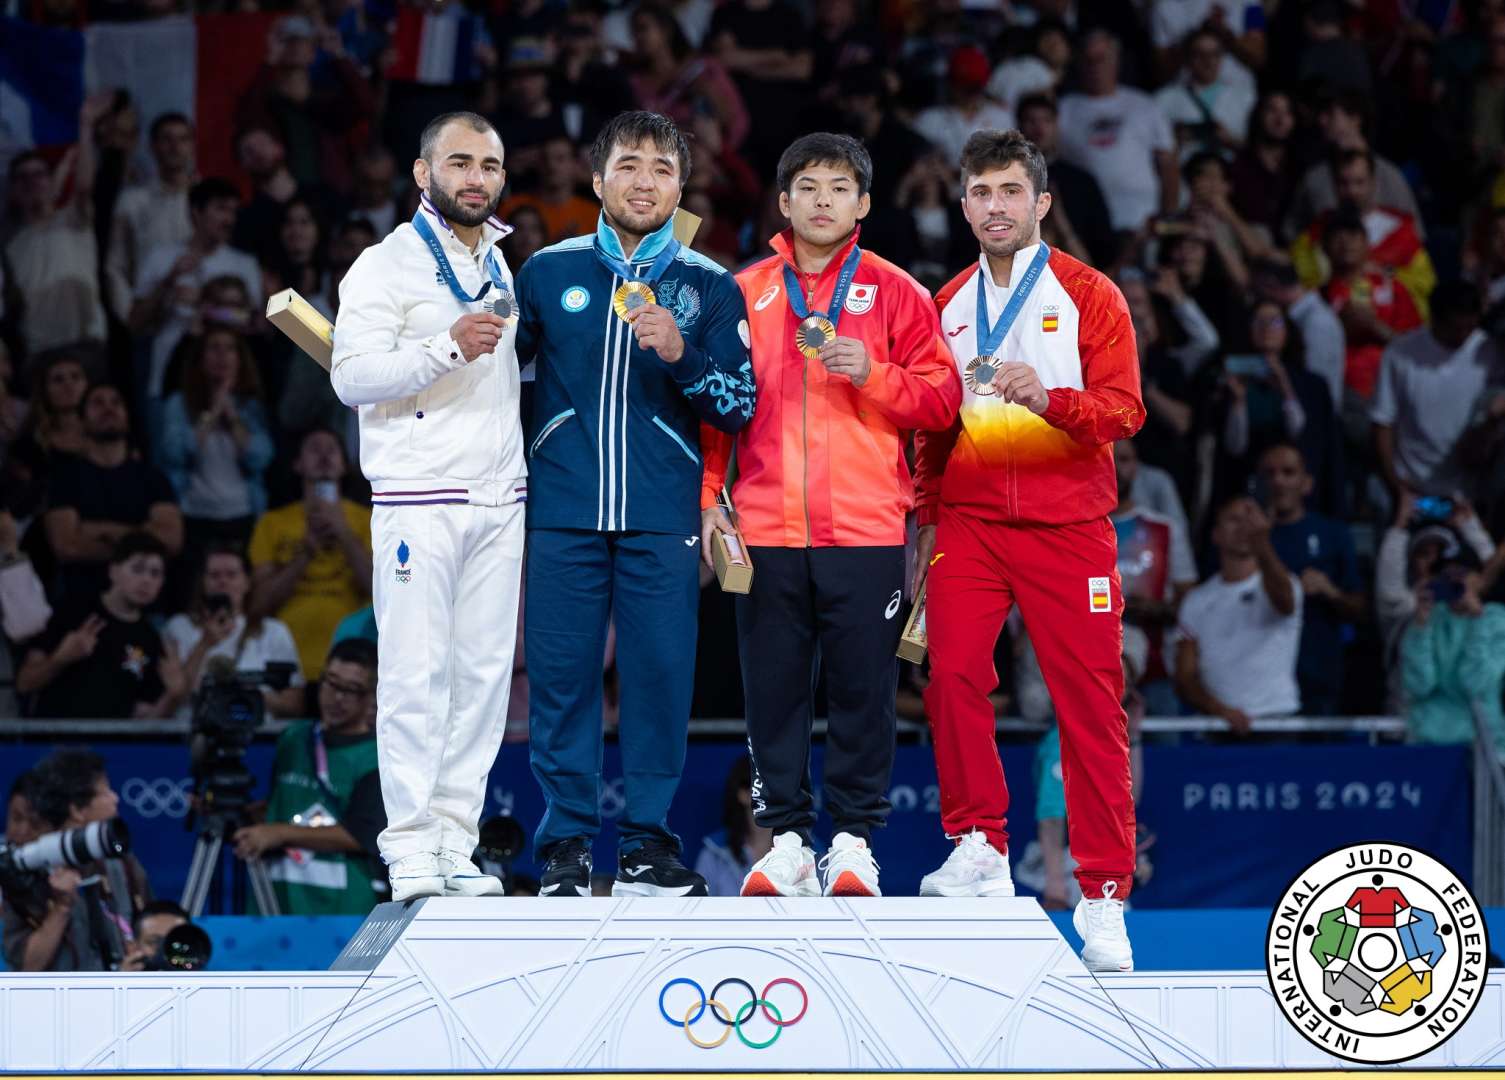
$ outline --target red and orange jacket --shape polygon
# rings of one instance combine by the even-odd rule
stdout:
[[[1066,254],[1052,250],[1044,270],[995,355],[1000,362],[1023,361],[1034,367],[1050,401],[1043,415],[997,397],[990,387],[965,378],[967,366],[977,353],[976,289],[983,286],[985,260],[961,273],[936,294],[942,329],[965,384],[960,414],[948,432],[923,433],[917,438],[916,476],[919,525],[936,524],[942,503],[991,522],[1065,524],[1105,517],[1118,503],[1111,443],[1135,435],[1144,421],[1137,351],[1129,313],[1123,295],[1107,277]],[[1033,245],[1015,254],[1010,282],[1017,286],[1038,249]],[[987,276],[989,318],[997,319],[1008,296]]]
[[[737,473],[731,496],[745,541],[751,546],[798,547],[903,545],[906,515],[913,505],[913,486],[904,454],[911,429],[946,427],[953,421],[961,396],[960,382],[939,332],[937,312],[927,291],[895,265],[864,249],[837,324],[838,336],[861,340],[871,361],[871,374],[860,389],[844,376],[829,374],[820,359],[809,360],[795,347],[796,318],[785,294],[784,265],[790,265],[803,285],[809,311],[827,310],[856,233],[818,275],[801,274],[794,262],[792,232],[787,230],[770,241],[775,253],[736,276],[746,298],[758,399],[754,418],[735,436]],[[723,485],[735,439],[702,424],[701,446],[704,462],[701,508],[713,505]]]

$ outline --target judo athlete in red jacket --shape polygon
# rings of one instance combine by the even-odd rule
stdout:
[[[957,845],[944,865],[921,881],[921,895],[1013,895],[1005,827],[1008,793],[996,745],[994,711],[987,697],[998,685],[992,652],[1006,616],[1017,602],[1058,716],[1070,842],[1084,898],[1074,916],[1092,970],[1132,970],[1132,953],[1122,918],[1136,856],[1121,654],[1123,601],[1116,565],[1116,536],[1107,516],[1118,501],[1111,443],[1134,435],[1144,420],[1135,342],[1125,299],[1107,277],[1041,242],[1038,223],[1051,206],[1041,151],[1017,132],[979,131],[968,140],[961,161],[964,212],[982,248],[980,259],[936,294],[943,332],[965,386],[960,416],[948,432],[918,434],[916,477],[920,536],[916,589],[928,572],[927,609],[931,680],[924,696],[937,758],[943,827]]]

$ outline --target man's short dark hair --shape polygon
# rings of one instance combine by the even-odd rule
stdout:
[[[1037,197],[1046,191],[1048,183],[1047,164],[1039,148],[1017,130],[982,129],[973,133],[963,147],[960,164],[963,182],[993,169],[1000,169],[1016,163],[1022,166]]]
[[[1367,236],[1362,212],[1356,204],[1350,200],[1344,200],[1334,209],[1327,221],[1324,230],[1324,239],[1340,232],[1358,232]]]
[[[32,800],[37,815],[52,828],[61,828],[66,821],[71,810],[88,805],[94,799],[99,780],[107,775],[104,757],[91,751],[78,749],[60,749],[47,756],[34,768],[35,790]]]
[[[37,780],[34,768],[19,773],[13,780],[7,794],[7,804],[18,796],[24,798],[35,810]]]
[[[1227,162],[1218,152],[1210,150],[1202,150],[1191,155],[1182,167],[1183,178],[1189,183],[1207,167],[1214,166],[1220,169],[1226,178],[1230,172]]]
[[[193,128],[192,121],[183,113],[175,111],[169,111],[158,115],[152,122],[149,128],[149,141],[155,141],[162,129],[171,124],[181,124],[187,126],[192,132]]]
[[[1256,460],[1257,463],[1261,463],[1273,453],[1287,451],[1295,454],[1303,469],[1308,471],[1308,466],[1304,453],[1298,444],[1287,439],[1279,439],[1269,443],[1262,448]]]
[[[1477,285],[1463,278],[1439,280],[1430,297],[1431,319],[1434,324],[1452,317],[1466,316],[1477,319],[1483,312],[1483,297]]]
[[[1023,96],[1019,99],[1015,111],[1015,115],[1022,120],[1026,111],[1034,109],[1046,109],[1053,116],[1059,116],[1059,106],[1054,96],[1048,93],[1034,92]]]
[[[1342,148],[1334,152],[1329,159],[1334,176],[1344,168],[1356,163],[1362,162],[1367,166],[1371,175],[1375,175],[1376,169],[1375,157],[1372,152],[1366,149]]]
[[[189,914],[178,902],[170,899],[154,899],[143,905],[135,915],[132,924],[132,928],[135,936],[140,937],[140,928],[145,919],[155,916],[165,915],[177,917],[187,921],[191,921]]]
[[[369,670],[374,676],[378,668],[378,648],[377,644],[365,638],[346,638],[333,645],[327,657],[327,663],[336,661],[355,664]]]
[[[348,460],[345,444],[341,436],[328,426],[320,425],[315,425],[304,430],[298,434],[296,443],[297,451],[295,456],[300,456],[308,440],[315,435],[328,435],[339,447],[342,458]]]
[[[444,128],[452,123],[463,123],[475,132],[490,132],[499,136],[493,124],[484,117],[474,112],[461,110],[442,113],[430,120],[423,130],[420,139],[420,157],[431,165],[438,140]]]
[[[151,534],[143,531],[134,531],[125,534],[114,544],[108,565],[117,565],[139,555],[156,556],[162,559],[164,566],[168,560],[168,551],[161,541]]]
[[[193,185],[189,192],[189,206],[192,211],[199,211],[208,207],[211,203],[224,199],[240,202],[240,193],[232,182],[222,177],[208,177]]]
[[[824,132],[817,132],[798,137],[782,154],[777,167],[777,185],[780,193],[788,193],[797,175],[803,170],[813,165],[826,165],[849,171],[857,184],[859,195],[867,194],[871,188],[873,169],[871,158],[867,150],[860,141],[849,135]]]
[[[607,122],[597,134],[590,151],[590,163],[593,174],[603,175],[613,149],[618,146],[631,147],[649,143],[662,152],[668,152],[676,156],[679,164],[679,181],[682,188],[687,181],[691,171],[691,160],[688,145],[683,134],[671,119],[660,114],[641,110],[620,113]]]

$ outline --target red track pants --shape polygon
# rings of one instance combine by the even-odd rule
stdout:
[[[949,837],[980,829],[1000,852],[1007,852],[1008,792],[996,743],[994,710],[987,697],[999,683],[992,653],[1011,606],[1017,601],[1054,704],[1059,727],[1070,843],[1084,897],[1099,898],[1104,881],[1117,882],[1117,899],[1129,895],[1135,861],[1135,823],[1121,658],[1123,601],[1117,569],[1115,531],[1107,518],[1068,525],[1000,525],[943,507],[927,585],[927,624],[931,680],[924,694],[937,763],[943,828]],[[1108,578],[1110,597],[1105,611],[1092,608],[1092,579]]]

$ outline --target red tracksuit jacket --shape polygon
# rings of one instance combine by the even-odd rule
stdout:
[[[996,354],[1000,362],[1020,360],[1033,365],[1050,397],[1043,416],[980,390],[965,376],[968,363],[977,355],[976,294],[985,265],[983,259],[957,276],[936,295],[942,330],[964,381],[964,396],[958,418],[949,431],[918,433],[915,475],[919,525],[936,524],[942,503],[989,522],[1063,524],[1103,518],[1118,504],[1111,442],[1135,435],[1145,419],[1137,352],[1130,317],[1123,295],[1105,275],[1054,249],[1042,274]],[[1016,254],[1010,280],[1016,287],[1037,250],[1034,244]],[[1002,305],[990,297],[988,315],[997,320]]]

